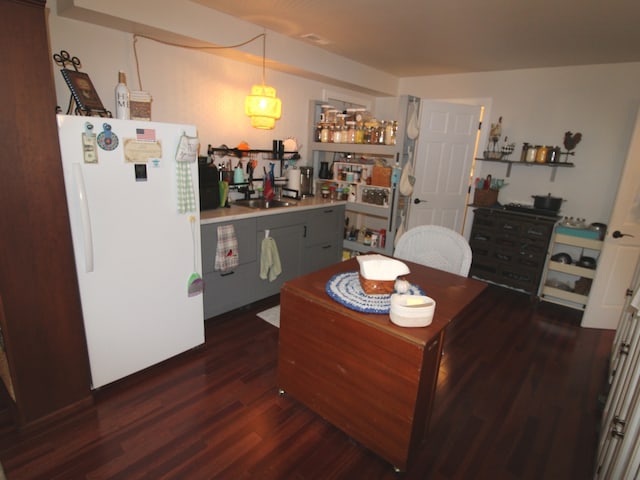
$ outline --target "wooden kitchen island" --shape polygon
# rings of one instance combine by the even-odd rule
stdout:
[[[388,461],[399,471],[404,471],[420,448],[425,438],[432,409],[445,330],[448,324],[460,316],[486,287],[485,283],[408,262],[411,272],[406,278],[436,300],[437,305],[432,325],[421,328],[402,328],[391,323],[388,315],[361,313],[350,309],[330,298],[325,289],[328,280],[338,272],[359,271],[359,265],[355,258],[284,283],[281,292],[281,310],[279,340],[278,385],[281,390],[299,401],[356,440]]]

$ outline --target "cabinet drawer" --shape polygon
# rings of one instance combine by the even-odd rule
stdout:
[[[307,216],[305,212],[283,212],[283,213],[268,215],[257,217],[255,226],[256,230],[261,231],[268,229],[274,229],[298,224],[299,225],[304,224]]]
[[[259,274],[257,262],[240,264],[237,268],[227,272],[216,272],[205,274],[204,278],[206,295],[203,296],[204,306],[204,315],[206,319],[240,307],[257,300],[255,289],[246,287],[256,282]]]
[[[552,229],[552,225],[548,224],[534,224],[526,226],[523,230],[523,236],[527,238],[534,239],[548,240],[551,234]]]
[[[233,225],[238,243],[238,256],[240,264],[250,263],[256,261],[256,239],[255,235],[256,227],[256,218],[250,218],[231,222],[202,225],[201,230],[202,259],[203,273],[215,272],[214,268],[218,237],[218,226],[227,225]]]
[[[305,251],[303,263],[303,274],[310,273],[321,269],[333,264],[340,262],[342,255],[342,242],[338,241],[339,242],[328,243],[320,245],[316,245],[305,248]]]
[[[332,243],[341,239],[343,230],[344,218],[344,206],[337,206],[313,210],[308,213],[306,224],[306,232],[305,244],[306,246],[326,244]]]

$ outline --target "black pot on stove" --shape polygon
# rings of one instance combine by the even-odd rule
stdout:
[[[537,195],[533,195],[534,203],[534,208],[538,209],[547,210],[555,212],[559,211],[563,201],[565,201],[560,197],[554,197],[550,194],[543,196]]]

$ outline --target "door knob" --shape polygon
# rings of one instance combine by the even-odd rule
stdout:
[[[422,202],[424,200],[418,199],[420,198],[415,198],[413,202],[414,204],[418,204]],[[425,200],[424,202],[426,202]]]
[[[625,236],[634,237],[634,235],[628,234],[623,233],[618,230],[617,230],[612,233],[612,237],[617,239]]]

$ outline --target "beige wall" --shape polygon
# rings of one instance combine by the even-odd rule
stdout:
[[[608,221],[640,98],[640,63],[558,68],[397,79],[397,94],[405,93],[433,99],[452,99],[486,104],[488,109],[485,126],[503,116],[504,133],[520,147],[523,141],[559,145],[566,130],[579,131],[584,136],[573,158],[577,168],[559,170],[554,183],[550,182],[550,168],[515,167],[499,200],[531,203],[530,195],[551,193],[567,199],[562,211],[567,216],[584,217],[589,221]],[[289,41],[269,32],[267,55],[276,59],[279,70],[267,69],[267,83],[275,86],[283,104],[283,116],[273,131],[253,130],[243,112],[244,99],[252,84],[261,82],[261,67],[244,62],[241,55],[234,59],[139,39],[137,46],[143,87],[153,95],[153,120],[197,124],[202,144],[233,146],[245,139],[253,148],[270,148],[272,139],[293,136],[307,148],[309,144],[308,105],[310,99],[322,99],[329,90],[348,97],[368,98],[371,91],[392,91],[394,83],[388,76],[343,59],[328,57],[300,47],[300,42]],[[104,16],[87,15],[80,21],[58,15],[57,5],[84,4],[97,8],[108,4],[110,10],[122,16],[122,9],[101,0],[48,0],[51,51],[67,50],[82,60],[82,71],[89,73],[106,108],[114,109],[113,89],[120,69],[126,71],[131,89],[138,88],[132,35],[122,30],[133,29],[125,22],[116,29],[102,27]],[[185,0],[140,1],[133,3],[156,5],[145,13],[131,9],[130,17],[140,16],[155,21],[154,27],[184,33],[193,24],[194,37],[201,38],[211,32],[215,41],[228,45],[250,38],[256,33],[255,27],[228,19],[193,19],[162,10],[178,4],[187,14],[194,4]],[[65,109],[68,99],[68,90],[54,65],[58,102]],[[479,163],[479,173],[503,177],[507,169],[502,165]],[[262,51],[259,43],[252,46],[252,51]],[[309,164],[305,154],[300,164]]]
[[[564,131],[582,132],[583,138],[570,159],[577,166],[572,169],[558,169],[555,181],[550,182],[550,168],[513,167],[508,187],[500,194],[500,201],[531,202],[530,195],[551,193],[567,199],[561,210],[564,215],[583,217],[591,222],[608,220],[630,139],[637,110],[640,103],[640,63],[623,64],[524,70],[414,78],[406,78],[401,81],[401,92],[434,99],[462,99],[471,102],[477,99],[488,99],[489,107],[485,121],[485,126],[503,116],[503,133],[521,149],[522,142],[562,146]],[[478,162],[479,173],[500,177],[505,175],[507,167],[487,162]],[[484,141],[480,149],[487,147]]]

